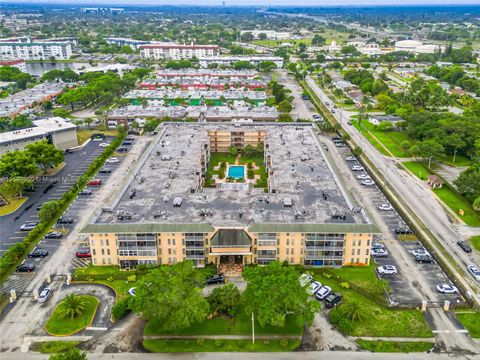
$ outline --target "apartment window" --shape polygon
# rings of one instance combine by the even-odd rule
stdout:
[[[101,255],[104,255],[104,249],[102,247],[101,251]]]
[[[176,246],[174,245],[176,245],[176,240],[174,239],[172,239],[172,245]]]
[[[95,246],[95,242],[97,242],[93,239],[91,239],[90,242],[92,247]]]
[[[93,265],[96,265],[97,261],[96,260],[98,259],[94,258],[92,260]]]
[[[355,249],[352,249],[352,255],[355,255]]]
[[[176,255],[176,249],[173,249],[173,255]]]
[[[357,255],[360,255],[360,250],[362,249],[358,248],[357,251]]]
[[[356,261],[357,265],[359,262],[359,258],[357,258]]]
[[[286,255],[289,255],[289,248],[286,248]]]
[[[171,249],[168,249],[168,255],[171,255]]]
[[[368,258],[365,258],[365,264],[369,263],[368,262]]]
[[[103,239],[100,239],[100,246],[102,246],[103,248],[104,244]]]
[[[370,240],[367,240],[367,246],[370,246]]]
[[[107,249],[107,255],[110,255],[110,249]]]
[[[172,245],[171,244],[171,239],[168,239],[168,246]]]
[[[105,265],[106,263],[105,258],[102,258],[102,264]]]
[[[351,259],[350,263],[354,263],[354,258],[351,258]]]
[[[106,246],[109,246],[109,241],[110,240],[106,239]]]
[[[108,264],[111,265],[111,258],[108,258],[107,261]]]
[[[96,249],[93,249],[93,254],[95,257],[96,253]]]
[[[368,257],[369,253],[369,249],[366,249],[366,254]]]
[[[290,259],[290,263],[294,263],[294,257],[291,257]]]
[[[362,246],[361,245],[362,240],[358,240],[358,246]]]
[[[286,240],[286,244],[288,247],[289,243],[289,239]]]
[[[356,247],[355,246],[356,241],[354,240],[352,240],[352,247]]]
[[[294,255],[294,248],[291,248],[291,255]]]

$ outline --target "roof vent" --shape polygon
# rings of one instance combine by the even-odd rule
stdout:
[[[181,197],[175,197],[173,200],[173,206],[176,207],[181,207],[183,200]]]
[[[290,197],[286,197],[282,199],[282,204],[283,202],[284,207],[292,207],[293,203],[292,199]]]

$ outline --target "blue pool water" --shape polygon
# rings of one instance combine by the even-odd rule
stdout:
[[[228,171],[228,175],[226,176],[236,179],[244,178],[245,176],[245,167],[243,166],[229,166]]]

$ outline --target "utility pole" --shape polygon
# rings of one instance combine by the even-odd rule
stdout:
[[[453,159],[453,163],[455,163],[456,156],[457,150],[455,150],[454,153]]]
[[[254,320],[254,314],[252,311],[252,344],[256,343],[255,342],[255,335]]]

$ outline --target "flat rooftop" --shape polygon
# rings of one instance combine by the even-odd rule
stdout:
[[[82,231],[86,233],[108,231],[116,232],[155,231],[203,231],[215,227],[254,227],[255,231],[301,231],[350,232],[375,232],[375,228],[362,214],[358,208],[353,208],[345,196],[345,192],[331,171],[311,124],[281,124],[265,123],[253,125],[242,124],[194,123],[164,123],[156,138],[142,158],[137,161],[137,166],[129,182],[114,202],[113,206],[99,211],[90,224]],[[215,188],[199,188],[200,155],[205,144],[209,144],[208,130],[221,131],[251,131],[262,130],[266,132],[265,144],[269,144],[266,150],[272,157],[269,179],[272,188],[276,189],[276,193],[265,193],[262,188],[250,188],[242,184],[229,184]],[[129,211],[132,219],[120,221],[117,217],[117,211]],[[334,218],[334,215],[343,215],[343,219]],[[174,206],[180,200],[182,206]]]

